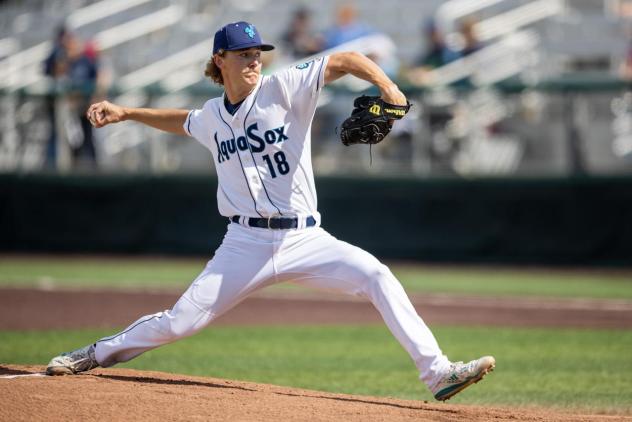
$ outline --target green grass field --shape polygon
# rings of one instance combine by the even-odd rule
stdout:
[[[433,400],[429,392],[417,379],[416,370],[407,355],[386,329],[381,326],[295,327],[221,327],[209,328],[195,336],[150,352],[122,366],[132,368],[261,382],[327,391],[426,400]],[[497,369],[482,382],[454,398],[450,403],[534,406],[545,406],[577,411],[628,414],[632,412],[632,360],[629,356],[632,349],[632,331],[529,329],[507,329],[476,327],[437,327],[434,331],[444,351],[454,359],[464,360],[493,352],[497,359]],[[110,335],[110,331],[81,330],[58,332],[0,332],[0,362],[19,364],[44,364],[56,353],[88,343],[101,336]]]
[[[383,325],[373,326],[212,327],[193,337],[150,352],[122,366],[143,369],[245,380],[307,388],[326,391],[432,400],[431,395],[419,381],[413,363]],[[493,327],[441,327],[432,327],[444,351],[454,360],[467,360],[487,353],[497,357],[497,369],[488,379],[455,398],[453,403],[535,406],[547,406],[572,410],[626,414],[632,414],[632,330],[505,329]],[[455,294],[632,299],[632,277],[626,273],[473,268],[452,269],[426,266],[392,265],[391,267],[410,293],[426,292]],[[57,258],[0,256],[0,286],[33,286],[87,288],[130,288],[149,287],[184,289],[205,265],[205,259],[135,259],[72,257]],[[0,363],[45,365],[54,354],[86,344],[113,331],[78,330],[35,332],[0,332]]]
[[[476,295],[502,295],[632,299],[632,273],[589,272],[554,270],[555,271],[485,268],[454,268],[395,264],[390,266],[409,293],[446,293]],[[42,286],[47,287],[126,288],[151,287],[185,289],[203,268],[206,262],[204,258],[196,259],[129,259],[74,257],[52,258],[25,258],[0,256],[0,286]],[[296,288],[286,284],[274,288]]]

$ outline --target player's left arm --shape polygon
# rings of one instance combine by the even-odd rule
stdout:
[[[328,84],[347,74],[350,74],[371,83],[377,87],[380,91],[382,99],[388,103],[400,105],[407,105],[407,99],[395,83],[390,79],[378,65],[363,54],[355,52],[342,52],[333,54],[329,57],[325,71],[324,78],[325,84]]]

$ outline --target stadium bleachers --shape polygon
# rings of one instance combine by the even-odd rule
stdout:
[[[325,0],[318,3],[247,0],[241,2],[189,0],[51,0],[7,0],[0,4],[0,88],[11,94],[16,88],[41,94],[46,87],[40,64],[50,49],[50,41],[56,28],[64,21],[85,40],[93,40],[102,48],[101,59],[120,91],[114,99],[132,105],[170,104],[174,106],[193,107],[204,101],[187,90],[192,87],[209,85],[203,79],[202,70],[210,50],[213,32],[221,23],[239,20],[253,21],[269,41],[278,42],[296,6],[306,6],[312,10],[314,31],[322,31],[332,24],[340,1]],[[570,71],[596,71],[612,75],[625,54],[627,41],[623,35],[626,22],[611,11],[616,2],[595,0],[441,0],[381,2],[355,0],[360,20],[394,40],[401,65],[405,67],[414,61],[426,47],[422,29],[430,18],[435,18],[445,31],[455,30],[457,20],[473,13],[479,21],[477,31],[489,47],[488,63],[476,70],[487,78],[473,77],[483,85],[516,75],[536,81],[558,76]],[[569,120],[563,113],[567,99],[541,94],[532,104],[545,103],[552,120],[540,123],[541,138],[556,137],[555,145],[547,145],[545,141],[527,140],[529,134],[520,134],[526,122],[510,114],[523,106],[524,98],[513,96],[499,102],[506,109],[495,123],[510,124],[510,138],[497,137],[490,150],[479,142],[469,146],[470,159],[453,157],[448,165],[453,171],[465,160],[471,168],[472,154],[506,157],[476,168],[495,168],[502,173],[537,172],[544,168],[554,168],[553,173],[565,171],[568,153],[564,143]],[[116,167],[129,162],[128,168],[156,170],[155,163],[170,162],[163,170],[208,168],[208,160],[199,159],[198,148],[187,143],[166,147],[155,139],[166,141],[172,138],[141,128],[105,128],[100,135],[104,165]],[[611,114],[608,107],[615,94],[608,92],[596,97],[583,97],[574,104],[575,111],[598,116],[598,120],[584,128],[583,149],[590,152],[588,160],[600,168],[627,170],[628,162],[616,162],[609,142],[596,143],[590,139],[610,136]],[[4,96],[3,107],[16,109],[3,117],[0,164],[13,161],[5,155],[32,151],[32,168],[37,169],[37,155],[42,153],[42,147],[13,148],[15,136],[26,144],[38,145],[44,141],[22,138],[34,132],[41,134],[45,129],[20,128],[20,119],[31,114],[37,119],[42,104],[16,104],[17,99]],[[353,165],[332,164],[327,156],[348,157],[351,163],[358,162],[358,151],[339,150],[337,146],[322,148],[322,167],[324,173],[339,168],[354,169]],[[421,168],[419,174],[433,174],[442,166],[404,165],[386,152],[381,162],[378,148],[377,165],[371,170]],[[432,146],[422,112],[419,122],[411,128],[418,151],[414,156],[423,157]],[[138,90],[157,84],[168,97],[153,98]],[[523,41],[522,47],[499,59],[513,44],[511,36]],[[173,160],[154,157],[169,152],[178,156]],[[476,100],[462,103],[476,110]],[[468,136],[482,128],[475,125]],[[544,165],[538,158],[548,158]],[[512,64],[503,68],[499,63]]]

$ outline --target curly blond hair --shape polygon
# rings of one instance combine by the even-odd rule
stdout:
[[[221,71],[215,62],[215,56],[224,57],[225,51],[221,49],[217,53],[212,56],[207,62],[204,74],[206,77],[210,77],[214,83],[221,85],[225,84],[222,76]]]

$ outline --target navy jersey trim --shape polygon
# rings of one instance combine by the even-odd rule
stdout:
[[[186,130],[189,135],[189,136],[193,136],[190,130],[191,120],[191,116],[194,110],[192,110],[188,113],[187,118],[187,126]]]
[[[257,203],[255,198],[251,190],[245,170],[243,166],[239,152],[238,151],[235,155],[238,157],[244,178],[246,184],[251,197],[253,201],[255,211],[258,215],[263,217],[263,215],[258,211],[257,207]],[[220,118],[222,121],[229,129],[233,138],[236,140],[236,138],[231,126],[225,121],[222,115],[221,110],[221,106],[219,106],[218,111]],[[248,139],[246,138],[247,145],[249,145]],[[218,154],[220,153],[218,150]]]
[[[244,102],[246,100],[244,99],[235,104],[232,104],[228,99],[226,95],[224,97],[224,106],[228,113],[234,116]]]
[[[267,189],[259,171],[257,164],[256,166],[256,161],[249,141],[247,141],[248,148],[256,168],[257,172],[265,193],[270,203],[276,208],[280,215],[284,215],[279,208],[271,199],[268,193]],[[243,120],[243,126],[244,134],[247,137],[246,125],[247,119],[255,104],[256,104],[256,100],[261,88],[260,88],[254,96],[252,104],[250,108],[246,114]]]

